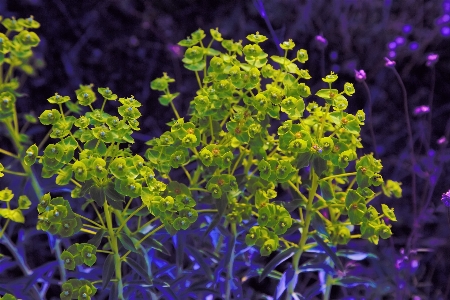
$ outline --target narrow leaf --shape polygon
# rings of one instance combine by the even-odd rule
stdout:
[[[109,254],[106,259],[103,266],[102,271],[102,290],[104,290],[110,281],[114,274],[115,267],[114,262],[114,256],[113,254]]]
[[[323,249],[329,256],[332,259],[336,266],[340,271],[344,271],[344,267],[342,263],[333,251],[317,234],[313,234],[313,237],[316,241]]]
[[[127,250],[133,252],[137,252],[136,248],[131,238],[126,235],[127,234],[121,233],[118,236],[120,242],[124,247]]]
[[[192,255],[196,262],[197,263],[198,263],[201,269],[205,274],[209,280],[213,280],[213,274],[208,264],[203,257],[201,252],[197,249],[196,248],[189,245],[187,245],[187,250],[190,255]]]
[[[219,223],[225,212],[226,207],[228,203],[227,196],[226,198],[225,192],[220,199],[217,199],[216,204],[218,211],[218,212],[214,217],[212,221],[206,231],[204,235],[205,236],[209,234]]]
[[[102,239],[106,232],[107,231],[103,229],[99,229],[96,234],[89,240],[88,239],[88,243],[93,245],[97,248],[99,247]]]
[[[179,231],[176,235],[176,241],[177,245],[176,254],[176,258],[177,269],[180,274],[183,269],[184,251],[186,245],[186,235],[183,231]]]
[[[279,253],[266,265],[261,274],[259,278],[259,282],[260,282],[273,270],[280,264],[294,255],[295,252],[299,250],[298,248],[292,247],[284,250]]]
[[[138,273],[147,284],[153,285],[153,283],[146,270],[139,264],[134,260],[128,257],[124,260],[136,273]]]
[[[369,287],[376,288],[377,286],[375,282],[370,279],[361,277],[351,276],[346,276],[348,277],[341,278],[337,278],[334,280],[334,284],[346,287],[354,287],[359,285],[363,285],[367,287]]]
[[[148,247],[148,246],[161,252],[165,254],[170,256],[171,254],[171,253],[162,243],[155,239],[151,238],[147,238],[141,243],[144,245]],[[145,235],[139,232],[135,235],[139,240],[142,239]]]
[[[294,269],[293,269],[291,265],[283,274],[277,286],[275,295],[274,299],[276,300],[280,299],[280,298],[286,289],[289,284],[292,280],[296,280],[296,277]]]

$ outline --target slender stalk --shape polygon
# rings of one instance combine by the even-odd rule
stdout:
[[[410,152],[410,157],[411,167],[410,165],[412,180],[412,195],[411,195],[413,202],[413,215],[412,220],[414,220],[412,236],[414,236],[418,228],[416,225],[417,219],[417,210],[416,187],[416,175],[414,171],[415,159],[412,130],[410,121],[408,104],[407,99],[407,94],[405,86],[398,72],[395,68],[391,68],[393,71],[401,87],[403,96],[404,108],[405,117],[407,126],[408,138],[408,144]],[[407,245],[410,246],[412,245]]]
[[[302,227],[302,231],[301,238],[298,244],[299,249],[294,255],[292,260],[292,264],[294,268],[295,274],[293,279],[289,282],[288,289],[285,300],[291,300],[291,296],[294,292],[295,287],[294,283],[297,282],[298,272],[299,274],[299,269],[298,269],[301,256],[305,249],[306,242],[308,237],[308,233],[313,213],[313,209],[312,211],[314,197],[316,193],[318,186],[318,176],[315,174],[314,169],[311,169],[312,175],[312,184],[310,190],[309,188],[308,201],[305,213],[305,219],[304,223]]]
[[[368,86],[366,82],[364,81],[362,81],[362,82],[367,93],[369,102],[368,105],[368,119],[370,134],[371,134],[372,144],[373,149],[375,158],[378,158],[377,147],[375,136],[373,128],[372,109],[372,101],[370,91]]]
[[[117,289],[118,295],[117,300],[124,300],[123,293],[123,287],[121,267],[121,261],[118,247],[117,236],[114,231],[112,220],[112,210],[111,212],[109,206],[105,200],[104,208],[105,212],[105,216],[107,224],[109,235],[108,239],[110,240],[111,250],[113,251],[114,255],[115,273],[115,277],[117,281],[118,288]]]
[[[434,96],[435,88],[436,74],[435,67],[433,66],[431,66],[432,71],[431,74],[431,88],[429,96],[428,107],[429,107],[428,120],[428,135],[427,135],[429,139],[427,145],[427,151],[429,150],[431,142],[432,124],[432,108]]]
[[[234,257],[235,245],[233,245],[233,247],[231,251],[231,256],[227,266],[226,283],[226,294],[225,299],[231,299],[231,282],[233,279],[233,271]],[[237,234],[236,231],[236,223],[231,223],[231,230],[234,237],[235,239]]]

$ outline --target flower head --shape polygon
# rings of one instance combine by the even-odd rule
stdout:
[[[430,112],[430,110],[429,106],[421,105],[423,106],[419,106],[414,109],[414,115],[417,116],[423,115]]]
[[[442,196],[441,200],[446,207],[450,207],[450,190],[448,191],[442,195]]]
[[[396,62],[395,61],[391,61],[389,58],[385,57],[385,62],[386,60],[385,66],[391,68],[393,68],[396,64]]]
[[[316,45],[320,50],[324,50],[326,47],[328,43],[328,42],[323,36],[319,35],[318,34],[315,38]]]
[[[439,59],[439,55],[434,53],[432,53],[428,55],[427,56],[426,66],[431,67],[435,65]]]
[[[366,75],[365,71],[361,69],[361,70],[357,71],[359,70],[354,70],[355,72],[355,77],[356,81],[361,82],[362,82],[366,80]]]

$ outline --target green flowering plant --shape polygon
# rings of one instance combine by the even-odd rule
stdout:
[[[19,126],[20,122],[25,123],[24,127],[37,122],[36,118],[30,114],[18,115],[16,108],[17,98],[22,96],[19,90],[20,86],[18,78],[14,76],[19,72],[29,76],[36,76],[36,69],[40,67],[41,62],[33,57],[33,49],[38,46],[40,40],[34,30],[39,28],[40,24],[31,16],[28,18],[3,18],[0,15],[0,20],[4,30],[0,31],[0,128],[9,138],[14,148],[14,151],[3,146],[0,147],[0,154],[8,158],[12,158],[21,163],[22,170],[18,171],[9,168],[0,163],[0,178],[6,174],[10,174],[14,176],[29,177],[31,180],[34,192],[39,198],[41,195],[41,189],[35,176],[29,166],[22,162],[21,158],[27,145],[31,144],[29,136],[22,132]],[[2,196],[0,207],[0,217],[6,219],[0,232],[0,238],[2,237],[10,221],[21,223],[25,221],[22,211],[28,209],[31,203],[26,195],[22,195],[17,198],[17,204],[12,204],[11,199],[7,200]],[[4,197],[5,194],[13,195],[10,190],[7,188],[0,192]]]
[[[150,83],[151,88],[163,93],[158,99],[162,105],[171,107],[176,118],[168,124],[171,129],[145,143],[148,147],[143,155],[132,153],[129,146],[134,143],[133,132],[140,130],[139,123],[141,102],[132,96],[120,98],[107,87],[94,89],[94,85],[81,85],[75,92],[75,99],[57,94],[47,99],[53,108],[45,110],[38,118],[43,125],[51,126],[50,137],[55,140],[41,151],[35,143],[22,153],[23,164],[28,167],[36,163],[42,166],[41,177],[54,179],[57,185],[71,187],[71,197],[86,199],[82,209],[93,208],[95,218],[91,219],[76,212],[71,201],[48,193],[42,196],[37,208],[39,215],[37,228],[62,237],[69,237],[81,232],[93,235],[86,243],[75,243],[61,253],[60,259],[68,271],[84,266],[95,267],[98,255],[106,255],[100,281],[71,278],[62,284],[61,299],[90,299],[96,292],[98,283],[103,290],[109,286],[118,299],[124,299],[125,273],[130,271],[146,284],[160,291],[169,287],[167,283],[151,276],[141,245],[150,241],[156,250],[164,252],[164,248],[153,237],[163,228],[171,235],[188,230],[195,224],[201,213],[211,215],[211,221],[202,228],[206,236],[216,228],[234,240],[241,236],[249,247],[256,247],[263,256],[281,251],[260,273],[260,279],[269,275],[277,265],[291,257],[294,273],[285,284],[287,300],[293,295],[298,274],[307,269],[299,263],[303,253],[322,251],[333,261],[333,270],[327,273],[327,291],[343,282],[343,266],[333,250],[336,246],[348,244],[351,239],[363,238],[375,244],[391,236],[392,232],[385,219],[396,221],[394,211],[383,203],[381,211],[369,203],[380,194],[401,196],[400,183],[381,178],[382,164],[370,154],[358,156],[357,149],[362,147],[359,135],[365,116],[363,111],[352,114],[345,111],[354,89],[352,83],[345,83],[342,93],[333,85],[339,77],[334,72],[322,79],[327,87],[316,92],[317,103],[313,98],[306,82],[310,77],[308,70],[299,68],[309,59],[306,50],[301,49],[290,59],[295,43],[290,40],[279,45],[285,52],[284,56],[269,56],[260,46],[267,38],[259,33],[248,35],[249,44],[223,39],[218,29],[211,29],[211,42],[205,47],[206,33],[200,29],[178,44],[187,48],[183,60],[185,67],[195,73],[199,88],[190,104],[188,117],[181,117],[173,102],[180,94],[170,92],[169,86],[174,80],[165,73]],[[225,299],[232,298],[233,264],[235,247],[232,243],[230,258],[225,262],[227,271]],[[116,113],[104,110],[109,100],[119,102]],[[288,236],[300,232],[300,240],[292,242]],[[278,199],[280,191],[289,196],[286,201]],[[130,219],[138,219],[137,227],[131,226]],[[11,200],[9,190],[0,197]],[[211,47],[219,42],[223,50]],[[181,172],[180,181],[173,177]],[[97,107],[99,94],[103,101]],[[216,252],[220,251],[221,241],[216,247]]]

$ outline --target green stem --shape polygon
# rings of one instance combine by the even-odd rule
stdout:
[[[302,231],[301,238],[298,244],[299,249],[294,255],[292,261],[295,273],[294,277],[290,282],[288,286],[288,291],[286,295],[286,300],[290,300],[291,296],[294,292],[295,287],[294,283],[297,282],[296,277],[298,277],[299,268],[298,270],[300,259],[302,254],[305,249],[306,242],[309,235],[308,234],[309,229],[313,213],[313,203],[314,197],[316,193],[318,185],[318,176],[315,174],[314,169],[311,169],[312,177],[312,184],[309,190],[308,198],[308,202],[306,207],[304,224],[302,227]]]
[[[231,282],[233,279],[233,271],[234,257],[235,245],[233,245],[233,247],[231,251],[231,256],[227,266],[226,283],[226,294],[225,299],[231,299]],[[234,237],[235,239],[237,234],[236,231],[236,223],[231,223],[231,230]]]
[[[323,178],[322,178],[319,180],[325,181],[329,179],[332,179],[340,177],[345,177],[352,176],[357,174],[357,172],[348,172],[350,173],[346,173],[334,175]]]
[[[12,153],[8,151],[1,148],[0,149],[0,153],[4,154],[8,156],[10,156],[14,158],[19,159],[19,156]]]
[[[119,234],[124,227],[126,233],[130,235],[132,234],[129,228],[126,226],[128,221],[141,210],[145,207],[147,206],[143,205],[134,210],[126,219],[123,219],[123,217],[119,212],[115,212],[116,216],[119,220],[121,224],[117,230],[116,231],[117,234]]]
[[[104,208],[105,212],[105,216],[108,230],[111,249],[114,253],[115,275],[116,280],[118,285],[117,289],[118,295],[117,300],[124,300],[123,293],[123,286],[121,268],[121,261],[118,247],[117,236],[114,231],[112,220],[111,212],[108,205],[105,200]]]
[[[327,274],[326,279],[326,288],[324,293],[323,294],[323,300],[329,300],[330,298],[331,291],[332,285],[331,286],[332,280],[332,276],[331,276]]]
[[[31,183],[34,191],[38,199],[40,199],[41,198],[43,194],[39,183],[30,166],[26,165],[22,159],[19,159],[23,169],[27,175],[28,175],[31,180]],[[8,133],[11,138],[15,148],[16,149],[18,154],[17,157],[20,158],[20,153],[22,152],[23,148],[23,147],[20,142],[20,138],[18,134],[14,129],[9,122],[5,122],[6,127],[8,131]]]
[[[5,169],[1,172],[11,174],[19,176],[28,177],[28,174],[20,172],[11,171],[6,169]]]

